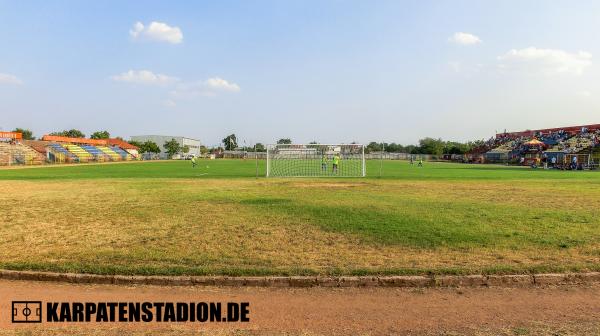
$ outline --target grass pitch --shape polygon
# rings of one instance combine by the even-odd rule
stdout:
[[[189,161],[177,161],[65,166],[0,170],[0,268],[26,269],[114,274],[180,274],[273,275],[352,274],[501,273],[600,270],[600,173],[551,171],[493,166],[428,163],[422,168],[399,161],[384,161],[382,178],[377,178],[380,162],[368,161],[368,178],[264,178],[264,162],[259,162],[259,179],[255,178],[256,168],[253,160],[202,160],[194,170]]]

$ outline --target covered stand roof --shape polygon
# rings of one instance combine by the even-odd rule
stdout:
[[[531,140],[523,144],[530,146],[545,146],[545,143],[538,140],[534,138],[534,139]]]
[[[60,136],[44,135],[41,140],[48,141],[66,143],[84,144],[88,145],[99,146],[106,146],[108,145],[117,146],[124,149],[133,149],[137,150],[137,147],[119,139],[98,139],[76,138]]]

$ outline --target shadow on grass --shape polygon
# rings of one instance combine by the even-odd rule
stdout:
[[[549,211],[542,209],[518,208],[507,207],[499,208],[492,204],[479,204],[451,201],[413,200],[396,208],[381,209],[372,207],[340,205],[334,203],[310,203],[303,201],[280,198],[238,199],[238,204],[255,208],[249,211],[277,214],[283,218],[292,218],[291,223],[299,221],[317,226],[325,231],[356,234],[367,243],[404,246],[425,249],[432,249],[444,247],[453,249],[500,248],[518,249],[535,247],[555,249],[566,249],[584,246],[595,241],[593,234],[595,226],[593,216],[578,216],[579,220],[573,221],[573,212],[562,210]]]

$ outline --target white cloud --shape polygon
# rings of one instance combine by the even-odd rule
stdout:
[[[169,92],[172,99],[187,99],[199,96],[211,97],[216,95],[221,92],[238,92],[241,90],[238,84],[225,80],[219,77],[214,77],[203,81],[180,83],[173,91]]]
[[[209,88],[213,90],[219,90],[235,92],[239,92],[241,90],[240,89],[239,85],[235,83],[231,83],[223,79],[218,77],[213,77],[215,78],[209,78],[209,79],[205,81],[205,85]]]
[[[476,44],[481,43],[481,42],[480,38],[475,35],[469,33],[459,32],[455,32],[448,40],[448,41],[456,44],[465,45],[472,45]]]
[[[15,76],[10,74],[0,73],[0,84],[4,84],[19,85],[23,84],[22,80]]]
[[[179,27],[172,27],[165,23],[153,21],[147,26],[140,22],[136,22],[133,27],[129,32],[131,37],[135,39],[142,39],[151,40],[170,43],[175,44],[180,44],[183,40],[183,36],[182,32]]]
[[[168,76],[163,74],[155,74],[148,70],[141,70],[137,71],[133,70],[130,70],[119,75],[112,76],[111,78],[116,81],[127,82],[139,84],[154,85],[167,85],[179,81],[179,79],[175,77]]]
[[[547,75],[564,74],[568,74],[581,75],[586,68],[592,64],[592,54],[588,52],[580,51],[573,53],[558,49],[541,49],[534,47],[529,47],[522,49],[512,49],[505,54],[498,57],[498,60],[502,62],[499,66],[503,69],[515,69],[542,73]]]
[[[238,93],[241,89],[239,85],[219,77],[214,77],[200,81],[182,81],[178,78],[162,74],[156,74],[148,70],[131,70],[111,77],[114,81],[148,85],[162,86],[171,89],[168,93],[168,97],[161,102],[163,106],[171,108],[176,107],[179,100],[184,99],[192,99],[195,97],[210,97],[215,96],[220,93]]]

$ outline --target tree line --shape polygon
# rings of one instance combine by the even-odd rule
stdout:
[[[54,136],[59,136],[77,138],[85,138],[86,136],[82,131],[75,129],[70,130],[56,131],[48,134]],[[36,140],[36,138],[31,130],[23,128],[16,128],[11,132],[15,132],[22,133],[23,140]],[[105,130],[100,131],[96,131],[90,135],[90,139],[110,139],[110,133]],[[116,137],[120,139],[120,137]]]
[[[189,146],[181,146],[175,139],[171,139],[163,144],[166,153],[171,157],[178,153],[189,153]],[[138,147],[140,153],[153,153],[157,154],[161,152],[160,146],[152,141],[148,141],[141,143],[133,140],[129,140],[128,143]],[[49,133],[49,135],[76,138],[85,138],[86,134],[77,129],[71,129],[69,130],[57,131]],[[22,133],[23,140],[36,140],[36,138],[31,130],[23,128],[16,128],[12,131]],[[107,139],[111,138],[110,132],[106,130],[102,130],[94,132],[90,135],[90,139]],[[201,153],[204,154],[208,152],[208,150],[205,146],[201,146]],[[123,140],[120,136],[115,138]]]
[[[266,152],[266,146],[261,143],[257,143],[253,146],[239,146],[237,138],[235,134],[231,134],[222,139],[223,148],[222,149],[230,151],[236,150],[240,150],[250,152]],[[292,144],[292,140],[289,138],[282,138],[277,141],[277,144]]]
[[[451,154],[464,154],[484,144],[483,140],[470,141],[466,142],[445,141],[440,138],[436,139],[431,137],[427,137],[420,140],[417,145],[404,145],[393,143],[370,142],[365,148],[366,153],[380,152],[382,151],[390,153],[426,154],[434,155]]]
[[[420,140],[417,145],[405,145],[393,143],[370,142],[365,148],[366,153],[384,152],[391,153],[426,154],[436,155],[449,154],[464,154],[483,144],[483,140],[465,142],[445,141],[440,138],[435,138],[427,137]],[[249,152],[266,152],[266,146],[261,143],[257,143],[253,146],[239,146],[236,134],[230,134],[221,140],[224,146],[210,149],[205,146],[201,146],[200,150],[201,154],[218,152],[224,150],[241,150]],[[166,152],[170,157],[178,153],[189,153],[189,147],[180,145],[176,140],[172,139],[162,144]],[[147,141],[142,143],[134,141],[128,141],[129,143],[138,147],[140,153],[161,153],[160,147],[155,143],[151,141]],[[86,138],[85,134],[79,130],[74,129],[53,132],[49,135],[81,138]],[[23,128],[15,128],[12,132],[21,132],[24,140],[34,140],[36,139],[31,130]],[[93,132],[90,136],[91,139],[106,139],[110,138],[110,133],[105,130]],[[291,138],[281,138],[275,143],[280,144],[292,144]],[[315,140],[310,144],[319,144]]]
[[[440,138],[436,139],[431,137],[427,137],[420,140],[417,145],[405,145],[393,143],[370,142],[365,148],[365,153],[373,153],[383,151],[389,153],[427,154],[435,155],[450,154],[464,154],[479,146],[484,144],[483,140],[465,142],[445,141]],[[250,152],[263,152],[267,150],[263,143],[258,143],[254,146],[250,147],[245,146],[239,147],[236,135],[231,133],[222,140],[224,150],[242,150]],[[275,143],[280,144],[292,144],[291,138],[281,138]],[[312,141],[308,144],[318,144],[318,141]]]

